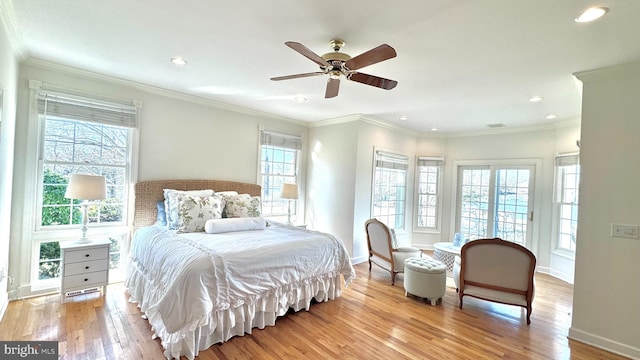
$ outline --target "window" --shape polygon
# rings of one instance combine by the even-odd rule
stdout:
[[[60,277],[60,251],[58,241],[50,241],[53,237],[62,240],[72,239],[80,235],[78,228],[82,218],[80,205],[81,201],[68,199],[64,197],[69,178],[75,173],[105,176],[107,188],[107,199],[90,205],[88,211],[88,221],[93,225],[92,229],[99,227],[112,240],[110,268],[118,269],[120,261],[120,243],[124,237],[107,227],[125,227],[128,192],[130,182],[133,134],[136,124],[137,109],[133,106],[113,103],[66,94],[40,90],[37,96],[38,117],[40,129],[38,195],[35,230],[39,232],[47,232],[47,236],[38,236],[36,242],[39,249],[36,281]]]
[[[419,230],[438,231],[440,224],[440,206],[441,178],[442,168],[445,161],[441,158],[427,157],[419,156],[417,159],[417,187],[416,192],[417,196],[416,227]]]
[[[298,165],[302,143],[301,137],[297,136],[265,131],[261,131],[260,141],[261,141],[260,183],[262,187],[262,214],[266,216],[282,216],[287,215],[290,201],[280,198],[281,188],[283,183],[289,183],[298,184]],[[291,201],[291,216],[297,214],[297,201]]]
[[[579,155],[575,154],[558,155],[555,160],[555,200],[557,219],[557,230],[556,234],[557,238],[557,248],[566,251],[575,252],[578,210],[578,194],[580,175]]]
[[[480,166],[458,166],[458,193],[456,223],[457,232],[461,233],[465,239],[471,240],[483,238],[499,237],[503,239],[527,246],[531,231],[529,226],[533,212],[532,200],[534,180],[534,167],[522,165],[506,166],[495,166],[484,165]]]
[[[407,156],[380,151],[375,151],[374,158],[374,171],[372,193],[372,216],[385,224],[389,227],[395,229],[404,229],[405,219],[406,188],[407,180],[408,160]]]

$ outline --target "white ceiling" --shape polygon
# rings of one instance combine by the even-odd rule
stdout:
[[[19,52],[25,56],[210,99],[287,118],[310,122],[361,114],[369,118],[424,132],[434,127],[445,133],[487,130],[487,124],[504,123],[509,128],[577,121],[581,111],[580,88],[572,73],[640,60],[640,1],[636,0],[526,0],[403,0],[395,2],[363,0],[286,1],[122,0],[97,1],[77,0],[0,0]],[[396,49],[398,57],[358,70],[365,73],[396,80],[399,86],[389,91],[342,79],[338,98],[324,99],[326,76],[270,82],[270,77],[318,71],[317,65],[284,45],[284,41],[298,41],[320,55],[330,51],[329,40],[341,38],[347,43],[342,51],[354,56],[386,42]],[[605,6],[610,9],[606,16],[592,23],[580,24],[573,21],[579,12],[593,5]],[[182,56],[190,62],[184,67],[176,67],[168,61],[172,56]],[[531,104],[527,99],[534,95],[544,96],[544,101]],[[310,100],[300,105],[292,100],[298,94]],[[558,115],[557,120],[544,119],[550,112]],[[409,120],[398,120],[404,114]]]

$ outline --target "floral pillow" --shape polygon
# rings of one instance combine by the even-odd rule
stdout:
[[[177,196],[183,194],[202,197],[205,196],[212,196],[214,193],[214,191],[209,189],[205,190],[200,190],[184,191],[172,189],[164,189],[165,207],[166,211],[167,223],[169,229],[173,230],[177,229],[178,225],[178,201]]]
[[[206,221],[210,219],[217,219],[222,217],[223,206],[221,197],[213,195],[204,197],[182,194],[177,196],[178,208],[178,220],[177,233],[200,232],[204,232]]]
[[[257,217],[261,216],[261,200],[259,196],[251,196],[247,194],[241,194],[239,195],[231,196],[227,197],[224,211],[227,218]]]

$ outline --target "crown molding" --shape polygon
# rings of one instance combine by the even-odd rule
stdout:
[[[11,2],[7,1],[0,1],[0,21],[3,25],[8,36],[10,45],[12,49],[17,62],[20,62],[26,58],[27,54],[24,46],[24,42],[21,33],[15,25],[13,19],[15,19],[13,6]]]
[[[567,127],[579,125],[581,124],[580,118],[565,120],[564,121],[542,124],[541,125],[517,127],[475,131],[452,133],[444,134],[446,138],[452,138],[467,137],[480,136],[497,135],[515,133],[521,133],[543,131],[554,130]],[[422,133],[421,137],[429,137],[424,135],[427,133]]]
[[[362,114],[353,114],[346,116],[323,120],[312,122],[308,124],[308,128],[313,128],[336,125],[341,124],[359,121],[395,131],[404,134],[413,136],[417,136],[419,132],[393,124],[366,116]]]
[[[207,106],[238,113],[264,118],[268,118],[292,123],[300,126],[307,127],[308,123],[295,119],[288,118],[269,113],[249,109],[233,105],[198,96],[162,88],[111,76],[80,69],[35,58],[29,58],[23,62],[23,64],[37,68],[59,72],[71,75],[110,83],[149,93]]]

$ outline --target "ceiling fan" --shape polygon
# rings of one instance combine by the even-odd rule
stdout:
[[[388,90],[392,89],[397,86],[397,81],[355,71],[368,66],[394,57],[397,55],[394,49],[390,46],[386,44],[381,45],[363,53],[353,58],[347,54],[340,52],[341,49],[345,44],[343,40],[335,39],[330,42],[330,46],[334,51],[320,56],[315,53],[300,43],[291,41],[285,42],[285,44],[302,55],[306,57],[320,66],[321,71],[317,72],[306,73],[270,78],[275,81],[329,74],[329,77],[325,93],[325,98],[331,98],[338,95],[340,82],[340,77],[343,76],[348,80]]]

